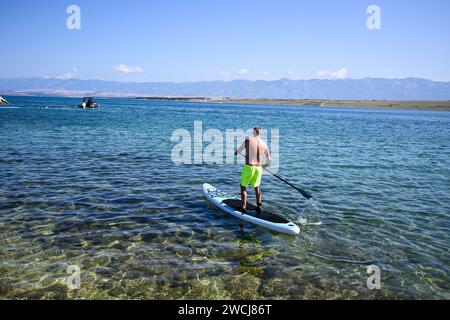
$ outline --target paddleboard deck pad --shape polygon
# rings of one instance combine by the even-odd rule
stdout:
[[[219,209],[233,216],[238,219],[266,228],[273,231],[291,235],[298,235],[300,231],[299,227],[295,224],[284,218],[274,214],[262,211],[261,213],[256,213],[256,207],[248,202],[246,206],[247,213],[243,213],[239,211],[241,207],[241,199],[229,195],[209,184],[205,183],[203,186],[203,192],[207,200],[213,205]]]

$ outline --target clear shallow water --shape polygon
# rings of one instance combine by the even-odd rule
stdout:
[[[281,107],[141,101],[129,99],[100,100],[103,107],[97,110],[74,110],[79,99],[9,97],[15,109],[0,109],[0,298],[54,299],[101,298],[145,298],[149,299],[218,298],[242,299],[263,298],[292,299],[450,298],[449,214],[450,210],[450,113],[430,112]],[[230,193],[238,193],[241,165],[193,165],[175,166],[170,160],[172,130],[179,128],[192,130],[194,120],[202,120],[204,128],[231,129],[252,127],[255,123],[280,130],[280,175],[314,193],[319,211],[309,210],[307,201],[270,176],[263,177],[265,209],[275,211],[278,205],[289,219],[296,220],[303,209],[308,220],[322,222],[321,226],[301,226],[301,236],[293,237],[276,234],[248,225],[242,234],[236,221],[209,207],[201,195],[201,184],[206,181]],[[67,265],[81,266],[81,290],[68,292],[65,283]],[[382,270],[382,290],[368,290],[366,267],[377,264]]]

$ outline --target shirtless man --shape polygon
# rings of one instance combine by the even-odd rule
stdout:
[[[257,207],[256,209],[257,213],[261,213],[262,201],[262,196],[260,188],[263,168],[266,168],[270,163],[270,153],[267,145],[261,138],[261,128],[256,126],[253,130],[253,137],[247,138],[236,151],[235,155],[240,154],[245,148],[246,154],[245,152],[246,163],[242,171],[241,180],[241,193],[242,205],[241,212],[246,213],[247,195],[247,187],[250,182],[255,190],[257,202]],[[266,158],[266,161],[263,165],[263,154]]]

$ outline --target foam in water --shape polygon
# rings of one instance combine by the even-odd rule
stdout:
[[[306,226],[321,225],[322,223],[320,220],[320,211],[317,203],[315,199],[314,198],[310,198],[307,205],[303,208],[296,221],[298,223]],[[307,215],[314,216],[314,218],[310,220],[306,217]]]

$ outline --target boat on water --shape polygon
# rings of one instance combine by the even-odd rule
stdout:
[[[92,97],[85,97],[80,105],[78,105],[78,108],[87,109],[94,109],[100,107],[100,103],[99,105]]]
[[[8,101],[2,97],[0,95],[0,104],[8,104]]]

